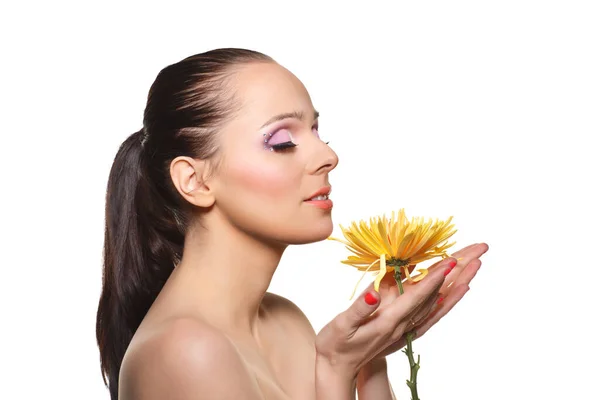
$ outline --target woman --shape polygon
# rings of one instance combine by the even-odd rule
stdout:
[[[461,298],[480,265],[479,257],[488,249],[484,243],[461,250],[459,267],[449,274],[457,260],[451,257],[438,263],[428,277],[397,300],[393,282],[384,281],[379,294],[370,287],[316,336],[304,314],[290,301],[265,291],[287,245],[315,242],[327,238],[332,230],[329,172],[337,166],[337,156],[318,136],[317,113],[304,86],[294,75],[263,54],[243,49],[220,49],[193,56],[161,70],[149,92],[142,130],[128,137],[119,150],[110,173],[107,194],[103,288],[97,316],[97,335],[103,368],[113,400],[190,399],[353,399],[357,387],[360,399],[390,399],[392,395],[387,378],[385,356],[403,347],[402,334],[413,328],[420,336]],[[434,308],[439,292],[446,292],[444,304]]]

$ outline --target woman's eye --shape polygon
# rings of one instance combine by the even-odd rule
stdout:
[[[292,148],[297,146],[298,145],[291,141],[287,141],[287,142],[280,143],[271,145],[270,148],[274,150],[282,150]]]
[[[265,134],[265,144],[264,148],[271,151],[278,150],[283,150],[292,148],[298,145],[294,142],[290,131],[286,129],[281,129],[271,134]]]

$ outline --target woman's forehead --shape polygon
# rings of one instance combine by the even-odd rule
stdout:
[[[312,103],[308,92],[300,80],[288,70],[276,63],[252,63],[240,70],[235,79],[236,93],[242,107],[241,113],[256,120],[259,128],[275,115],[294,112],[313,113]]]

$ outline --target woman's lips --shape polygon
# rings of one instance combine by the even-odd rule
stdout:
[[[331,199],[328,199],[324,200],[307,200],[304,202],[312,205],[318,208],[325,209],[332,209],[333,205],[333,203]]]
[[[306,199],[308,201],[309,201],[319,196],[329,196],[331,192],[332,188],[331,186],[325,186],[318,190]]]

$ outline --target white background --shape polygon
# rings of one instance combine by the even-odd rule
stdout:
[[[458,247],[485,240],[491,247],[469,293],[453,312],[414,346],[423,359],[419,379],[421,399],[599,399],[598,261],[599,231],[600,33],[597,1],[459,1],[402,2],[239,2],[162,2],[160,7],[148,2],[23,2],[0,6],[1,57],[0,69],[1,151],[1,259],[0,399],[109,399],[100,374],[95,335],[95,312],[100,291],[104,193],[109,169],[120,142],[140,128],[146,94],[159,69],[184,57],[218,47],[247,47],[267,53],[296,74],[306,84],[321,115],[321,134],[339,154],[340,164],[332,176],[335,223],[344,223],[404,207],[410,215],[456,218]],[[341,244],[326,242],[288,249],[270,289],[293,300],[306,312],[317,330],[349,305],[348,297],[359,274],[338,262],[348,255]],[[410,398],[404,381],[409,371],[404,354],[390,356],[390,377],[400,400]]]

